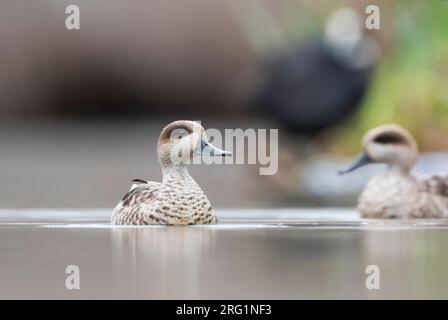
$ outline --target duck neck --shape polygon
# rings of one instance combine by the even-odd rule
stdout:
[[[162,170],[163,180],[164,182],[170,180],[174,179],[179,180],[187,180],[192,179],[192,178],[188,172],[187,167],[185,164],[181,163],[182,164],[178,164],[162,165]]]
[[[388,167],[388,171],[392,174],[401,176],[405,177],[410,176],[410,168],[405,167],[398,165],[389,165]]]

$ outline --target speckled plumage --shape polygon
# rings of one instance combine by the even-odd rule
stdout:
[[[388,170],[370,180],[359,198],[358,208],[363,218],[439,218],[448,217],[448,177],[436,176],[423,179],[405,173]]]
[[[188,173],[185,165],[182,168],[175,168],[169,170],[162,183],[154,182],[140,183],[133,186],[116,207],[112,219],[112,224],[138,225],[151,224],[176,225],[205,224],[212,224],[218,222],[210,203],[203,191]]]
[[[149,224],[170,225],[212,224],[217,223],[217,218],[208,199],[203,191],[187,171],[187,166],[183,162],[177,163],[173,163],[170,158],[170,153],[172,149],[172,141],[166,138],[166,131],[171,131],[180,126],[187,126],[191,127],[191,134],[195,134],[196,130],[199,136],[195,141],[194,146],[201,137],[205,137],[203,129],[199,124],[189,121],[177,121],[164,128],[160,137],[158,151],[163,174],[163,179],[161,183],[140,181],[132,186],[131,190],[127,193],[115,208],[112,218],[112,223],[122,225],[145,225]]]

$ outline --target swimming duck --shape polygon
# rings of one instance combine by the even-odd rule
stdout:
[[[144,225],[148,224],[171,225],[212,224],[217,223],[217,218],[208,199],[205,194],[188,172],[186,165],[192,162],[193,158],[204,155],[209,156],[228,156],[232,153],[217,148],[208,142],[204,129],[198,122],[183,120],[170,123],[164,128],[160,135],[157,149],[159,162],[161,166],[163,178],[161,183],[157,182],[135,179],[130,191],[126,193],[114,210],[112,218],[112,224],[127,225]]]
[[[358,203],[358,208],[363,218],[435,218],[448,217],[448,176],[434,176],[426,178],[420,178],[411,174],[411,170],[417,160],[419,153],[416,141],[407,130],[397,125],[382,125],[367,132],[362,140],[363,152],[351,166],[344,170],[340,171],[340,174],[348,173],[370,163],[383,163],[387,165],[387,169],[370,180],[361,194]]]

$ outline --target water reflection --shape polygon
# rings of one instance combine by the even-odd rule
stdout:
[[[284,227],[256,228],[227,225],[220,228],[199,227],[189,228],[112,229],[114,260],[118,267],[117,274],[121,275],[120,288],[129,288],[135,297],[167,298],[286,298],[381,298],[444,297],[448,296],[443,270],[448,266],[442,243],[448,242],[448,234],[440,230],[373,230],[367,231],[338,229],[334,224],[330,230],[321,226],[307,227]],[[365,268],[372,264],[377,265],[381,268],[382,286],[381,291],[367,290],[365,286]]]
[[[432,297],[448,298],[448,278],[445,273],[448,268],[448,257],[446,250],[448,243],[448,231],[442,229],[430,230],[421,229],[419,230],[378,230],[374,232],[361,233],[363,250],[362,255],[364,265],[374,264],[380,266],[382,287],[380,292],[372,291],[367,291],[366,296],[372,298],[380,297],[391,298],[399,298],[403,297],[425,299]]]
[[[235,212],[231,220],[222,219],[222,224],[214,226],[166,227],[159,226],[135,227],[109,226],[107,218],[87,219],[83,216],[67,219],[68,223],[41,216],[34,220],[24,216],[15,222],[12,215],[0,214],[0,298],[56,298],[85,299],[96,298],[179,299],[222,298],[244,299],[377,298],[448,298],[448,256],[445,251],[448,246],[447,221],[373,221],[350,219],[324,219],[321,212],[313,218],[298,211],[279,213],[280,218],[275,220],[275,212],[248,219],[249,214],[242,212],[239,221]],[[79,265],[81,272],[81,291],[70,291],[65,288],[65,267],[71,264]],[[381,290],[367,290],[365,268],[373,264],[379,266],[381,273]]]
[[[206,272],[207,263],[203,255],[212,250],[214,232],[203,228],[181,227],[165,227],[125,228],[115,228],[111,230],[113,259],[119,288],[127,290],[132,297],[162,298],[171,298],[177,295],[193,298],[199,294],[201,279]]]

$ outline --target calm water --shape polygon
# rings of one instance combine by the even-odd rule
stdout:
[[[108,224],[109,210],[58,210],[0,210],[0,298],[72,298],[203,299],[234,298],[286,299],[317,298],[367,299],[388,298],[448,298],[448,221],[427,220],[402,222],[394,221],[361,221],[352,210],[217,210],[222,223],[215,226],[172,227],[113,227]],[[365,286],[365,268],[372,264],[380,266],[381,290],[367,290]],[[80,268],[80,290],[67,290],[65,286],[65,267],[73,264]]]

